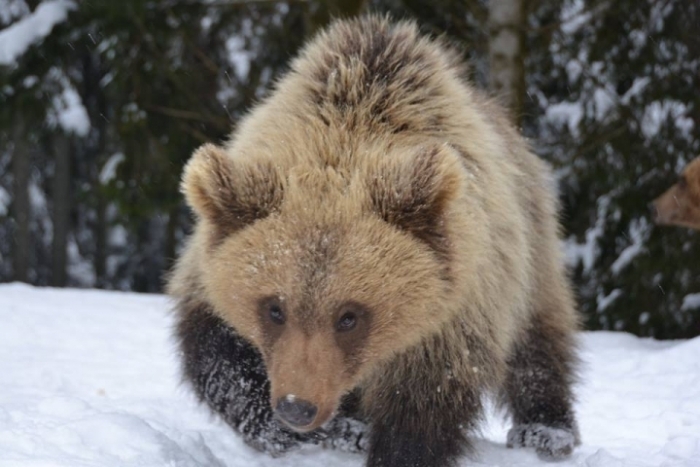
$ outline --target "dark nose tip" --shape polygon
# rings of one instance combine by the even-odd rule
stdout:
[[[304,427],[310,425],[315,418],[318,410],[315,405],[307,401],[300,399],[288,395],[279,399],[276,406],[275,411],[280,418],[293,427]]]

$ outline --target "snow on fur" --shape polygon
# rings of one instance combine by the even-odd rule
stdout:
[[[0,467],[50,466],[141,467],[147,466],[284,467],[361,467],[364,456],[310,446],[276,459],[249,449],[228,427],[209,414],[181,383],[171,332],[173,323],[167,300],[161,296],[91,291],[40,289],[14,284],[0,286],[0,451]],[[585,365],[577,391],[579,402],[577,408],[583,443],[568,460],[556,466],[604,467],[661,466],[696,467],[700,465],[700,340],[660,342],[619,333],[582,333],[582,355]],[[538,459],[533,450],[513,450],[506,448],[507,423],[493,413],[477,445],[478,458],[463,461],[461,466],[523,466],[552,465]]]

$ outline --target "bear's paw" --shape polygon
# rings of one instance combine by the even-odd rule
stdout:
[[[367,451],[369,439],[367,425],[363,422],[351,418],[339,417],[330,422],[323,430],[326,436],[320,443],[322,447],[346,452],[359,453]]]
[[[564,459],[570,456],[578,442],[575,430],[550,427],[542,424],[534,423],[536,424],[522,424],[513,426],[509,431],[507,435],[507,447],[512,448],[535,448],[536,452],[541,459],[551,461],[556,461]]]
[[[289,452],[300,448],[307,439],[303,436],[287,430],[274,427],[254,433],[249,433],[241,432],[243,441],[250,447],[258,451],[266,453],[273,457],[279,457]]]

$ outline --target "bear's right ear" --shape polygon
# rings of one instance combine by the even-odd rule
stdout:
[[[271,161],[262,162],[255,164],[242,164],[235,161],[221,148],[212,144],[205,144],[196,150],[184,169],[181,190],[185,196],[187,203],[194,211],[198,217],[206,219],[218,230],[217,235],[221,237],[234,232],[258,220],[266,217],[280,206],[283,194],[282,178]]]
[[[453,201],[460,197],[464,185],[463,178],[463,171],[459,155],[447,144],[417,148],[412,154],[400,154],[385,158],[375,174],[369,178],[369,189],[372,208],[386,222],[400,229],[410,233],[440,254],[446,254],[447,242],[445,227],[446,212]]]

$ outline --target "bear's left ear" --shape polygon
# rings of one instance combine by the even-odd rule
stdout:
[[[445,214],[450,203],[459,196],[463,186],[463,170],[457,152],[447,145],[437,145],[418,149],[414,154],[405,154],[389,156],[386,163],[380,166],[378,173],[369,179],[369,191],[373,210],[386,222],[410,233],[438,252],[444,252],[446,245],[446,235],[444,223]]]
[[[283,185],[281,176],[271,161],[260,161],[254,164],[237,162],[221,148],[212,144],[205,144],[196,150],[184,169],[181,189],[189,206],[194,210],[198,217],[206,219],[214,227],[219,238],[234,232],[258,220],[266,217],[280,206],[283,196]]]

